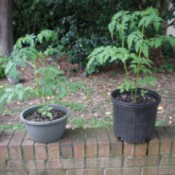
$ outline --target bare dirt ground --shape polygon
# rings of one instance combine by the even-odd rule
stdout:
[[[92,121],[97,121],[103,119],[104,121],[112,117],[112,106],[110,96],[111,91],[115,89],[122,80],[124,76],[123,71],[115,69],[106,71],[89,77],[83,76],[83,74],[80,70],[78,73],[74,73],[73,69],[77,69],[75,65],[74,67],[69,66],[61,65],[66,73],[67,79],[68,82],[73,84],[76,83],[79,85],[79,89],[73,92],[63,99],[62,98],[61,103],[65,103],[71,111],[71,115],[70,119],[79,119],[83,118],[86,122],[90,119],[95,119]],[[162,73],[156,73],[157,81],[155,86],[150,88],[156,91],[161,95],[162,99],[158,109],[157,121],[157,125],[175,125],[175,72],[171,73]],[[7,124],[11,125],[15,124],[20,123],[20,113],[24,108],[32,105],[37,104],[38,100],[34,99],[29,100],[24,102],[19,102],[19,101],[6,105],[3,113],[0,113],[0,124],[2,125]],[[29,67],[23,72],[25,81],[24,82],[25,85],[31,85],[33,77],[31,68]],[[0,85],[2,86],[6,85],[10,86],[6,79],[0,79]],[[74,127],[75,123],[70,121],[70,127]],[[91,127],[87,125],[85,121],[85,127]]]

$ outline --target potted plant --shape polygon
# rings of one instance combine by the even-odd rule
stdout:
[[[174,39],[170,37],[158,35],[163,19],[159,17],[157,9],[149,8],[143,11],[137,11],[133,12],[125,11],[121,11],[115,14],[108,26],[112,39],[114,40],[116,35],[117,42],[115,39],[116,45],[96,48],[89,56],[89,60],[87,66],[87,71],[93,70],[96,63],[104,65],[108,62],[114,62],[119,61],[123,64],[125,72],[125,78],[122,84],[117,87],[111,94],[113,105],[113,127],[115,136],[126,142],[137,143],[148,141],[153,138],[158,104],[159,104],[161,99],[160,95],[156,92],[145,88],[146,86],[155,84],[155,78],[152,74],[152,62],[149,56],[149,52],[151,48],[158,48],[165,42],[170,42],[173,46],[175,43]],[[151,29],[153,33],[149,33]]]
[[[33,139],[35,141],[42,143],[50,143],[56,141],[58,141],[62,136],[65,130],[65,127],[67,123],[67,120],[70,114],[67,108],[63,106],[56,104],[49,104],[49,98],[53,98],[55,96],[59,93],[62,95],[61,92],[62,90],[57,81],[61,81],[61,78],[58,78],[62,75],[62,71],[58,70],[58,68],[52,66],[46,67],[40,67],[38,70],[34,65],[35,83],[35,89],[31,89],[34,90],[35,95],[39,98],[40,104],[38,105],[33,106],[26,109],[22,112],[20,117],[22,122],[24,122],[25,125],[29,134]]]
[[[21,120],[26,125],[27,131],[34,141],[42,143],[48,143],[53,142],[59,140],[62,136],[64,132],[68,117],[69,117],[69,111],[63,106],[55,104],[49,104],[49,99],[53,98],[57,95],[63,95],[62,92],[61,81],[63,72],[59,68],[59,67],[47,65],[45,63],[45,57],[46,53],[53,53],[54,48],[49,47],[44,51],[40,51],[37,49],[42,42],[42,47],[44,42],[52,41],[56,40],[56,35],[54,31],[45,30],[37,35],[26,35],[25,37],[18,39],[18,40],[15,46],[22,54],[21,65],[28,64],[33,68],[34,76],[34,83],[33,87],[25,87],[20,84],[15,86],[12,91],[7,90],[7,94],[1,97],[1,101],[9,98],[8,93],[11,91],[11,97],[19,96],[17,97],[22,100],[27,95],[39,99],[39,104],[28,108],[23,111],[20,116]]]

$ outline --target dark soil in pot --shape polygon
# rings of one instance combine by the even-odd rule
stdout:
[[[54,119],[50,120],[49,119],[43,120],[42,121],[37,111],[42,107],[39,105],[37,106],[30,107],[24,110],[21,114],[21,121],[25,124],[27,131],[33,140],[40,143],[49,143],[57,141],[62,138],[62,137],[64,133],[67,122],[67,120],[70,114],[68,110],[64,106],[58,105],[50,105],[48,106],[52,108],[51,112],[53,112],[53,116],[55,115]]]
[[[125,141],[131,143],[140,143],[148,141],[152,139],[154,135],[154,131],[156,119],[157,109],[159,103],[161,98],[160,95],[153,91],[147,90],[145,96],[143,97],[139,94],[138,99],[134,104],[133,102],[129,100],[130,93],[129,92],[127,93],[121,94],[119,90],[114,90],[111,95],[113,104],[113,123],[114,133],[116,137],[122,139],[120,140]],[[138,93],[141,94],[141,89],[138,89]]]
[[[38,111],[34,111],[34,112],[27,115],[25,119],[31,121],[41,122],[46,121],[50,121],[54,120],[59,119],[66,115],[66,113],[60,110],[55,110],[53,109],[50,111],[53,117],[51,118],[50,118],[46,116],[41,116],[41,115]]]
[[[143,96],[140,94],[139,93],[135,101],[134,102],[130,94],[131,93],[123,93],[125,94],[120,94],[117,96],[115,98],[120,101],[132,104],[148,104],[153,102],[156,100],[151,96],[150,96],[147,94],[146,94]]]

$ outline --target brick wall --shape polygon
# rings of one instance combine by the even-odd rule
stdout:
[[[112,129],[90,129],[84,130],[80,129],[72,130],[67,130],[62,140],[61,141],[49,144],[40,144],[32,141],[25,131],[15,131],[11,130],[5,131],[0,131],[0,175],[175,175],[175,128],[167,127],[162,127],[157,129],[156,127],[155,138],[148,143],[134,145],[134,144],[123,143],[115,139],[112,132]]]

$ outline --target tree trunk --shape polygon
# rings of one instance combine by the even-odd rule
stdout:
[[[13,38],[12,21],[12,0],[0,0],[0,55],[8,56],[11,52],[13,48]]]

